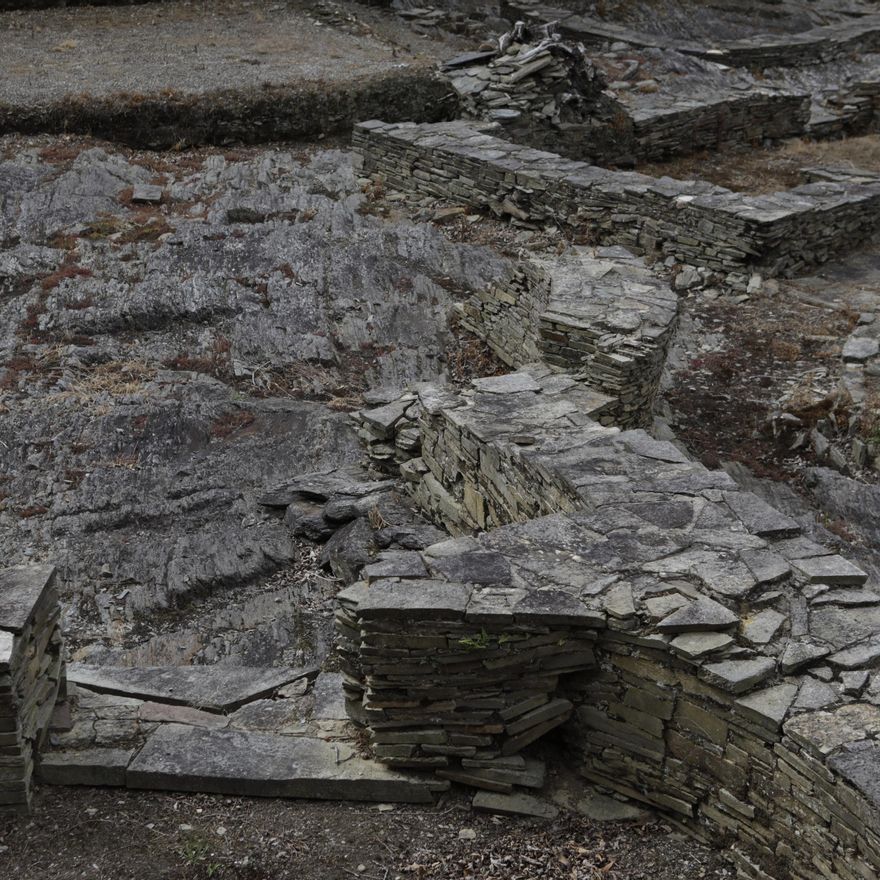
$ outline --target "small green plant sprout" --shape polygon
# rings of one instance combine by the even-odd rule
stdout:
[[[458,640],[458,644],[469,650],[482,650],[490,647],[490,636],[483,627],[480,633],[473,636],[464,637]]]

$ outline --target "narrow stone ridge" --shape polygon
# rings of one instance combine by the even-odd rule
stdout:
[[[539,364],[503,377],[481,380],[459,395],[424,386],[419,392],[422,457],[402,466],[417,499],[445,493],[425,509],[443,511],[442,522],[459,533],[486,528],[418,551],[381,554],[339,598],[338,621],[349,713],[368,725],[377,755],[390,765],[433,768],[438,775],[502,794],[533,777],[520,749],[559,725],[584,777],[671,812],[704,839],[728,843],[745,877],[871,876],[880,866],[875,830],[880,826],[880,675],[877,671],[880,598],[857,566],[801,536],[798,524],[740,488],[723,472],[707,470],[672,445],[640,431],[604,427],[589,418],[589,393],[571,377]]]
[[[880,183],[816,182],[771,195],[747,196],[700,181],[682,181],[596,167],[501,140],[498,126],[458,122],[417,125],[369,121],[354,128],[353,146],[362,156],[366,172],[382,174],[392,186],[538,221],[548,219],[570,227],[589,226],[605,244],[621,244],[642,253],[657,251],[678,261],[745,278],[754,269],[766,277],[793,273],[850,248],[876,231],[880,222]]]

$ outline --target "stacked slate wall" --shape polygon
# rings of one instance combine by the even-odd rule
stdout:
[[[0,571],[0,811],[7,810],[26,812],[30,808],[32,778],[35,762],[48,731],[49,723],[57,698],[65,692],[60,606],[53,569],[23,566]]]

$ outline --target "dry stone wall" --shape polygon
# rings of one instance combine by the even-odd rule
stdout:
[[[45,738],[57,698],[65,694],[65,684],[59,599],[54,583],[54,568],[20,566],[0,571],[0,810],[27,811],[30,805],[32,776],[35,762]]]
[[[611,171],[511,143],[497,137],[497,128],[458,122],[419,125],[368,122],[355,127],[353,147],[362,155],[366,172],[382,174],[392,186],[535,220],[551,219],[566,226],[586,227],[605,244],[619,244],[643,252],[658,252],[682,262],[726,273],[731,282],[745,281],[753,270],[767,276],[791,274],[849,248],[875,232],[880,222],[880,184],[829,182],[807,184],[785,192],[759,196],[742,195],[704,182],[655,178],[632,172]]]
[[[649,103],[631,108],[620,102],[606,87],[604,75],[588,59],[582,44],[562,41],[553,24],[530,28],[519,21],[512,32],[501,37],[498,50],[467,53],[450,60],[444,68],[458,99],[462,117],[499,124],[499,135],[513,142],[592,163],[627,165],[736,144],[778,140],[803,134],[810,120],[810,96],[755,90],[745,95],[732,89],[697,99],[673,94],[654,97]]]
[[[696,834],[728,846],[744,878],[869,878],[880,869],[880,634],[880,595],[857,566],[803,536],[798,524],[739,487],[724,472],[707,470],[669,443],[654,440],[643,431],[604,427],[587,416],[586,390],[571,377],[542,366],[479,382],[461,395],[421,388],[431,462],[422,466],[466,525],[472,516],[459,485],[463,472],[481,498],[510,492],[511,503],[490,502],[486,530],[416,551],[382,554],[363,570],[363,579],[340,596],[339,624],[345,652],[346,690],[353,714],[367,723],[382,761],[432,767],[444,777],[495,790],[539,784],[540,771],[519,749],[559,725],[585,778],[664,809]]]
[[[734,66],[755,68],[808,66],[831,61],[856,53],[866,53],[880,51],[880,15],[855,16],[851,19],[795,34],[760,34],[744,39],[708,45],[697,42],[673,39],[657,34],[651,34],[574,13],[564,9],[526,0],[502,3],[503,14],[509,18],[523,18],[530,22],[556,21],[563,35],[591,45],[620,41],[636,46],[669,49]]]
[[[648,425],[669,343],[674,333],[678,312],[678,298],[666,282],[653,275],[642,262],[620,247],[592,249],[578,247],[554,258],[522,260],[507,278],[472,296],[463,306],[462,325],[484,338],[503,361],[516,368],[538,359],[574,373],[587,387],[615,398],[596,418],[603,424],[632,427]]]

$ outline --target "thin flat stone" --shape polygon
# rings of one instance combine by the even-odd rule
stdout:
[[[795,704],[795,708],[813,710],[826,708],[839,702],[839,693],[829,684],[807,675],[802,682]]]
[[[794,672],[803,667],[811,664],[827,656],[831,651],[828,647],[817,643],[805,640],[796,640],[792,639],[787,644],[780,658],[780,668],[783,674],[788,674]]]
[[[747,660],[729,660],[707,665],[701,671],[702,676],[710,683],[732,693],[741,693],[748,690],[753,685],[765,679],[774,673],[776,664],[772,658],[756,658]]]
[[[67,667],[67,680],[94,691],[159,702],[190,706],[208,711],[225,712],[233,710],[247,702],[269,695],[282,686],[308,673],[302,670],[287,668],[215,666],[127,667],[94,666],[75,662]]]
[[[736,700],[735,704],[746,718],[771,727],[775,730],[781,726],[798,693],[798,685],[793,683],[786,683],[756,692]]]
[[[852,703],[831,711],[822,710],[796,715],[784,723],[784,732],[797,742],[823,758],[840,747],[847,744],[861,741],[880,732],[880,709],[869,704],[861,703]]]
[[[429,561],[433,575],[457,582],[489,585],[509,585],[511,580],[511,571],[509,562],[503,554],[496,551],[474,551],[455,555],[445,556]]]
[[[414,581],[398,581],[382,580],[370,585],[365,596],[358,605],[358,613],[364,618],[401,619],[411,617],[426,619],[436,619],[463,618],[473,588],[468,585],[443,581],[422,579]]]
[[[842,353],[842,357],[844,361],[858,363],[864,362],[876,356],[880,350],[880,341],[870,337],[862,337],[850,336],[844,345]]]
[[[739,617],[723,605],[707,597],[703,597],[675,611],[656,625],[659,632],[668,633],[677,633],[701,631],[724,630],[739,622]]]
[[[343,689],[343,673],[331,672],[322,672],[317,677],[313,685],[314,707],[314,718],[321,720],[348,720],[348,716],[345,706],[345,697]]]
[[[55,785],[75,785],[124,787],[126,783],[126,769],[136,753],[136,749],[89,749],[74,751],[51,751],[42,755],[38,765],[38,777],[42,783]]]
[[[518,793],[510,794],[503,794],[486,791],[480,791],[474,797],[472,805],[475,810],[490,812],[504,815],[527,816],[548,819],[553,819],[558,815],[559,809],[553,805],[532,796]]]
[[[164,190],[161,186],[152,184],[135,184],[132,190],[131,201],[134,203],[139,203],[156,204],[161,202]]]
[[[791,572],[791,568],[787,561],[780,555],[768,549],[760,549],[758,550],[741,550],[740,556],[759,584],[774,583],[787,577]]]
[[[834,755],[828,761],[829,767],[853,785],[866,796],[870,803],[876,807],[880,805],[880,745],[876,742],[867,740],[853,744]]]
[[[819,583],[853,585],[861,585],[867,581],[867,574],[850,561],[838,555],[791,560],[793,568],[807,578],[809,583]]]
[[[828,662],[839,668],[849,670],[858,669],[871,666],[880,658],[880,638],[873,638],[852,647],[837,652],[828,657]]]
[[[796,534],[800,531],[800,527],[796,521],[781,513],[755,494],[750,492],[724,492],[724,500],[751,533],[764,537],[778,537]]]
[[[427,570],[420,554],[414,551],[408,552],[398,552],[384,553],[375,561],[364,567],[362,574],[369,582],[389,577],[404,578],[416,578],[427,577]]]
[[[688,632],[678,636],[670,642],[670,647],[678,654],[688,659],[697,659],[724,649],[730,646],[733,642],[733,638],[727,634],[715,632]]]
[[[23,630],[44,593],[53,583],[56,569],[52,566],[21,565],[0,570],[0,629],[17,635]]]
[[[519,372],[493,377],[489,377],[473,380],[472,384],[475,389],[483,392],[500,394],[530,392],[538,392],[542,390],[540,384],[528,374],[523,372]]]
[[[179,725],[165,725],[151,735],[127,771],[127,787],[136,789],[204,792],[239,796],[291,797],[333,800],[427,803],[434,800],[428,781],[392,770],[378,763],[359,758],[348,745],[309,737],[288,737],[237,731],[210,731]]]
[[[776,637],[787,617],[773,609],[767,609],[742,620],[742,635],[745,641],[752,645],[766,645]]]

